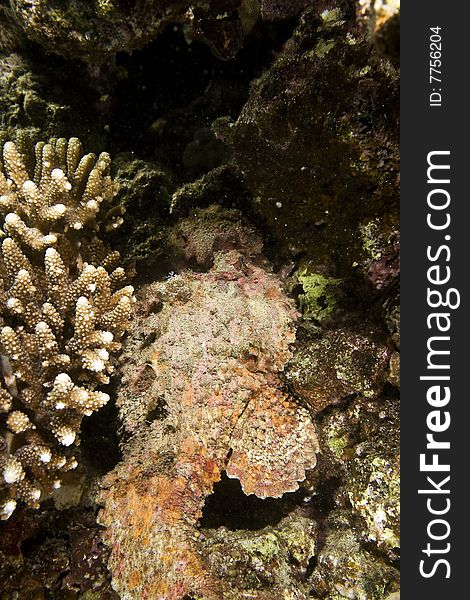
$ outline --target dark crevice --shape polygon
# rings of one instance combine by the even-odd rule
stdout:
[[[319,481],[317,486],[315,495],[308,501],[308,505],[313,511],[316,521],[323,521],[329,513],[336,508],[336,498],[338,490],[344,483],[340,477],[333,476]]]
[[[113,469],[122,458],[122,454],[119,445],[118,429],[120,425],[118,414],[118,410],[114,402],[110,401],[98,411],[94,412],[91,416],[83,418],[81,429],[81,462],[97,474],[102,475]]]
[[[224,472],[220,481],[214,485],[214,492],[206,499],[200,524],[201,528],[214,529],[223,526],[230,530],[258,530],[270,525],[275,525],[298,505],[302,492],[289,493],[278,499],[271,498],[261,499],[253,495],[248,496],[244,494],[239,481],[235,479],[230,479]]]

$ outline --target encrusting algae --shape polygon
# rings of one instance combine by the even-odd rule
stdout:
[[[7,520],[20,500],[35,508],[61,484],[61,473],[77,466],[77,460],[69,448],[78,445],[80,425],[84,415],[90,415],[109,401],[109,395],[99,390],[99,386],[108,383],[113,367],[112,357],[121,347],[120,339],[127,328],[133,299],[133,287],[125,285],[126,275],[119,263],[119,254],[111,251],[100,238],[100,228],[116,228],[122,220],[119,211],[108,207],[117,190],[109,175],[110,158],[108,154],[84,154],[79,140],[59,138],[37,144],[29,157],[21,153],[12,141],[3,146],[3,166],[0,171],[0,210],[2,243],[0,257],[1,328],[0,333],[1,372],[0,383],[1,439],[0,470],[0,515]]]

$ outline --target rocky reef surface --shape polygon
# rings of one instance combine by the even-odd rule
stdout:
[[[63,293],[41,274],[42,252],[51,257],[55,238],[72,240],[60,249],[62,279],[81,277],[70,289],[73,306],[85,295],[89,320],[102,313],[108,286],[118,292],[131,278],[135,293],[131,319],[119,328],[120,345],[112,348],[112,365],[98,383],[106,401],[81,411],[74,430],[74,464],[46,494],[38,474],[56,450],[48,433],[46,400],[25,404],[25,385],[15,370],[15,344],[0,342],[1,366],[0,463],[7,508],[0,526],[0,599],[298,600],[319,599],[394,600],[399,597],[399,237],[398,188],[399,3],[393,1],[217,0],[198,2],[147,0],[69,0],[65,2],[9,0],[0,6],[0,141],[3,148],[0,236],[17,237],[27,245],[35,281],[28,287],[15,280],[29,266],[10,250],[1,266],[3,327],[27,344],[31,365],[28,386],[42,387],[40,397],[52,399],[51,356],[63,358],[80,323],[79,307],[66,313],[61,352],[46,351],[33,337],[43,335],[52,296]],[[58,171],[71,180],[80,211],[112,199],[106,218],[117,226],[103,227],[98,232],[110,256],[122,256],[109,285],[88,275],[94,263],[68,215],[67,184]],[[68,169],[66,139],[80,138],[91,165]],[[106,185],[82,186],[101,152],[106,152]],[[99,367],[98,356],[69,370],[77,389],[89,383],[82,370]],[[40,435],[42,464],[27,462],[24,449]],[[48,165],[43,143],[33,154],[34,144],[51,139],[58,156]],[[38,486],[29,507],[19,491],[24,480]],[[82,396],[64,390],[53,411]],[[102,349],[83,335],[83,356]],[[29,312],[38,288],[41,315]],[[96,321],[102,341],[109,343],[104,323]],[[25,164],[13,166],[13,146]],[[12,482],[12,465],[23,465]],[[34,173],[35,160],[43,164],[42,173]]]

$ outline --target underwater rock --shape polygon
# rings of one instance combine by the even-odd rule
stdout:
[[[336,408],[324,415],[319,424],[321,445],[325,452],[325,457],[342,465],[343,474],[342,478],[343,484],[339,490],[338,501],[343,498],[347,505],[352,506],[354,514],[361,519],[362,525],[358,536],[363,543],[373,543],[392,559],[396,559],[399,548],[400,504],[399,405],[396,399],[383,397],[372,401],[359,397],[343,410]]]
[[[374,326],[365,326],[358,328],[350,328],[346,327],[325,331],[321,337],[307,341],[298,349],[286,367],[286,378],[295,393],[314,411],[320,411],[329,405],[337,403],[350,394],[359,393],[370,398],[380,392],[387,377],[387,370],[390,351],[382,340],[383,336]]]
[[[197,38],[205,42],[217,56],[223,59],[232,58],[241,47],[245,32],[251,28],[256,18],[256,11],[239,0],[198,0],[191,2],[184,0],[132,0],[124,2],[120,0],[97,0],[93,3],[86,0],[70,0],[58,3],[47,0],[11,0],[11,6],[14,17],[23,29],[28,38],[43,45],[48,51],[60,54],[67,58],[76,58],[92,63],[102,63],[122,51],[129,52],[141,48],[151,41],[169,24],[186,23],[188,39]]]
[[[176,190],[172,196],[170,208],[171,213],[181,216],[185,215],[196,206],[200,208],[210,206],[216,201],[227,206],[238,206],[243,205],[247,202],[250,195],[248,191],[241,181],[234,169],[229,165],[222,165],[205,174],[199,178],[193,181],[183,185]]]
[[[304,9],[311,3],[310,0],[291,0],[287,2],[283,0],[261,0],[261,16],[263,20],[274,21],[286,19],[295,16]]]
[[[397,590],[399,586],[399,571],[363,548],[356,537],[352,526],[353,518],[343,511],[335,511],[330,515],[326,524],[328,532],[323,546],[319,553],[317,563],[310,580],[313,585],[312,598],[323,598],[369,600],[383,600],[388,594]]]
[[[2,525],[2,534],[0,538],[0,597],[4,600],[15,598],[27,600],[39,600],[55,598],[66,598],[71,600],[86,599],[119,600],[119,596],[112,590],[106,564],[109,552],[100,537],[100,527],[95,524],[95,510],[83,508],[56,512],[48,510],[34,511],[23,509],[16,512],[9,521]]]
[[[7,6],[2,5],[0,8],[0,55],[5,55],[19,51],[25,46],[25,39],[20,29],[12,20]],[[1,72],[4,65],[0,62],[0,70]]]
[[[360,227],[371,221],[377,222],[376,235],[380,241],[382,255],[393,249],[392,235],[398,227],[398,174],[399,156],[398,133],[398,73],[392,65],[380,57],[352,20],[336,8],[317,15],[314,9],[305,11],[296,30],[280,51],[274,63],[252,84],[249,98],[236,122],[219,119],[214,125],[215,132],[233,150],[233,159],[252,195],[251,209],[264,219],[281,255],[287,258],[303,255],[318,264],[335,262],[339,279],[359,271],[367,278],[370,259],[360,234]]]
[[[187,261],[195,261],[199,265],[210,267],[216,252],[235,249],[246,257],[255,257],[261,253],[263,245],[261,238],[255,231],[253,227],[244,220],[241,211],[234,209],[225,209],[218,205],[212,205],[206,209],[195,209],[190,216],[182,220],[174,226],[169,237],[169,243],[178,251],[183,254]]]
[[[389,365],[389,372],[388,381],[393,385],[398,388],[400,388],[400,356],[399,352],[393,352],[390,358]]]
[[[153,39],[166,22],[179,14],[183,14],[187,7],[187,2],[174,2],[169,4],[158,0],[135,0],[123,3],[118,0],[99,0],[95,3],[84,0],[70,0],[64,3],[52,3],[47,0],[12,0],[12,9],[14,17],[24,30],[28,38],[43,45],[48,51],[57,53],[69,58],[78,58],[91,62],[102,62],[119,51],[130,51],[143,45]]]
[[[400,389],[400,303],[400,294],[398,289],[385,300],[383,307],[385,312],[385,322],[391,335],[391,339],[396,348],[396,351],[392,353],[390,358],[388,379],[391,384]]]
[[[248,531],[238,530],[232,531],[223,527],[213,530],[203,530],[203,545],[211,570],[227,583],[227,590],[223,596],[224,600],[239,600],[242,596],[258,600],[309,600],[309,586],[306,581],[310,565],[317,552],[319,528],[314,520],[297,510],[285,517],[276,526],[268,526],[260,530]]]
[[[20,47],[12,50],[0,50],[0,141],[1,145],[8,140],[14,140],[26,147],[44,138],[79,136],[90,149],[98,153],[108,146],[108,134],[105,128],[108,116],[100,112],[100,103],[97,91],[93,89],[92,80],[84,65],[74,63],[70,64],[58,57],[45,58],[40,49],[35,49],[36,54],[29,48]],[[80,81],[80,88],[77,94],[76,81]]]
[[[182,160],[185,167],[189,169],[193,169],[207,171],[217,167],[227,160],[227,148],[221,141],[217,139],[212,131],[208,127],[204,127],[197,130],[192,141],[188,143],[183,153]]]
[[[297,489],[309,469],[315,466],[318,446],[314,427],[307,412],[283,391],[280,374],[291,353],[290,346],[294,340],[297,314],[293,302],[284,295],[278,278],[267,270],[268,265],[257,266],[235,250],[215,253],[213,268],[207,273],[185,272],[170,276],[166,282],[149,284],[143,287],[134,325],[123,359],[123,375],[117,401],[124,427],[131,439],[124,449],[124,460],[103,480],[101,523],[106,526],[105,539],[112,551],[109,564],[113,575],[113,587],[125,598],[181,598],[186,594],[208,599],[225,597],[226,583],[210,570],[197,526],[205,501],[224,470],[229,477],[238,479],[245,494],[254,494],[260,498],[277,497]],[[147,559],[151,547],[152,561]]]
[[[186,32],[186,37],[189,42],[195,39],[201,41],[207,45],[215,56],[222,60],[228,60],[234,58],[243,45],[244,39],[244,31],[243,22],[240,17],[236,12],[222,14],[217,18],[208,18],[207,10],[195,8],[192,13]]]
[[[345,489],[352,506],[364,519],[366,523],[366,542],[375,542],[377,546],[389,554],[391,558],[395,558],[400,547],[400,488],[399,423],[397,409],[390,411],[390,406],[381,406],[373,426],[374,430],[370,436],[354,447],[354,456],[348,465]]]
[[[120,188],[116,199],[126,211],[126,218],[117,241],[123,255],[128,263],[142,261],[150,259],[154,261],[159,258],[167,237],[167,224],[164,217],[168,214],[171,195],[175,184],[170,173],[160,165],[137,158],[131,153],[119,153],[113,161],[115,176]],[[145,220],[141,217],[145,213]]]

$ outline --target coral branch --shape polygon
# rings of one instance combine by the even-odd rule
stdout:
[[[60,473],[76,466],[77,462],[68,448],[77,444],[81,420],[108,402],[109,396],[96,388],[107,382],[113,370],[112,356],[121,346],[119,341],[128,325],[133,297],[133,288],[125,285],[125,272],[115,264],[120,258],[97,237],[101,231],[119,225],[121,212],[114,210],[112,221],[106,220],[106,207],[113,199],[117,190],[109,175],[109,155],[84,155],[78,138],[62,139],[36,144],[36,163],[33,174],[28,172],[25,159],[12,141],[3,147],[3,169],[0,173],[0,222],[4,239],[0,251],[1,306],[0,349],[1,356],[0,407],[3,414],[0,429],[6,439],[0,458],[0,518],[8,518],[20,500],[35,508],[60,485]]]

